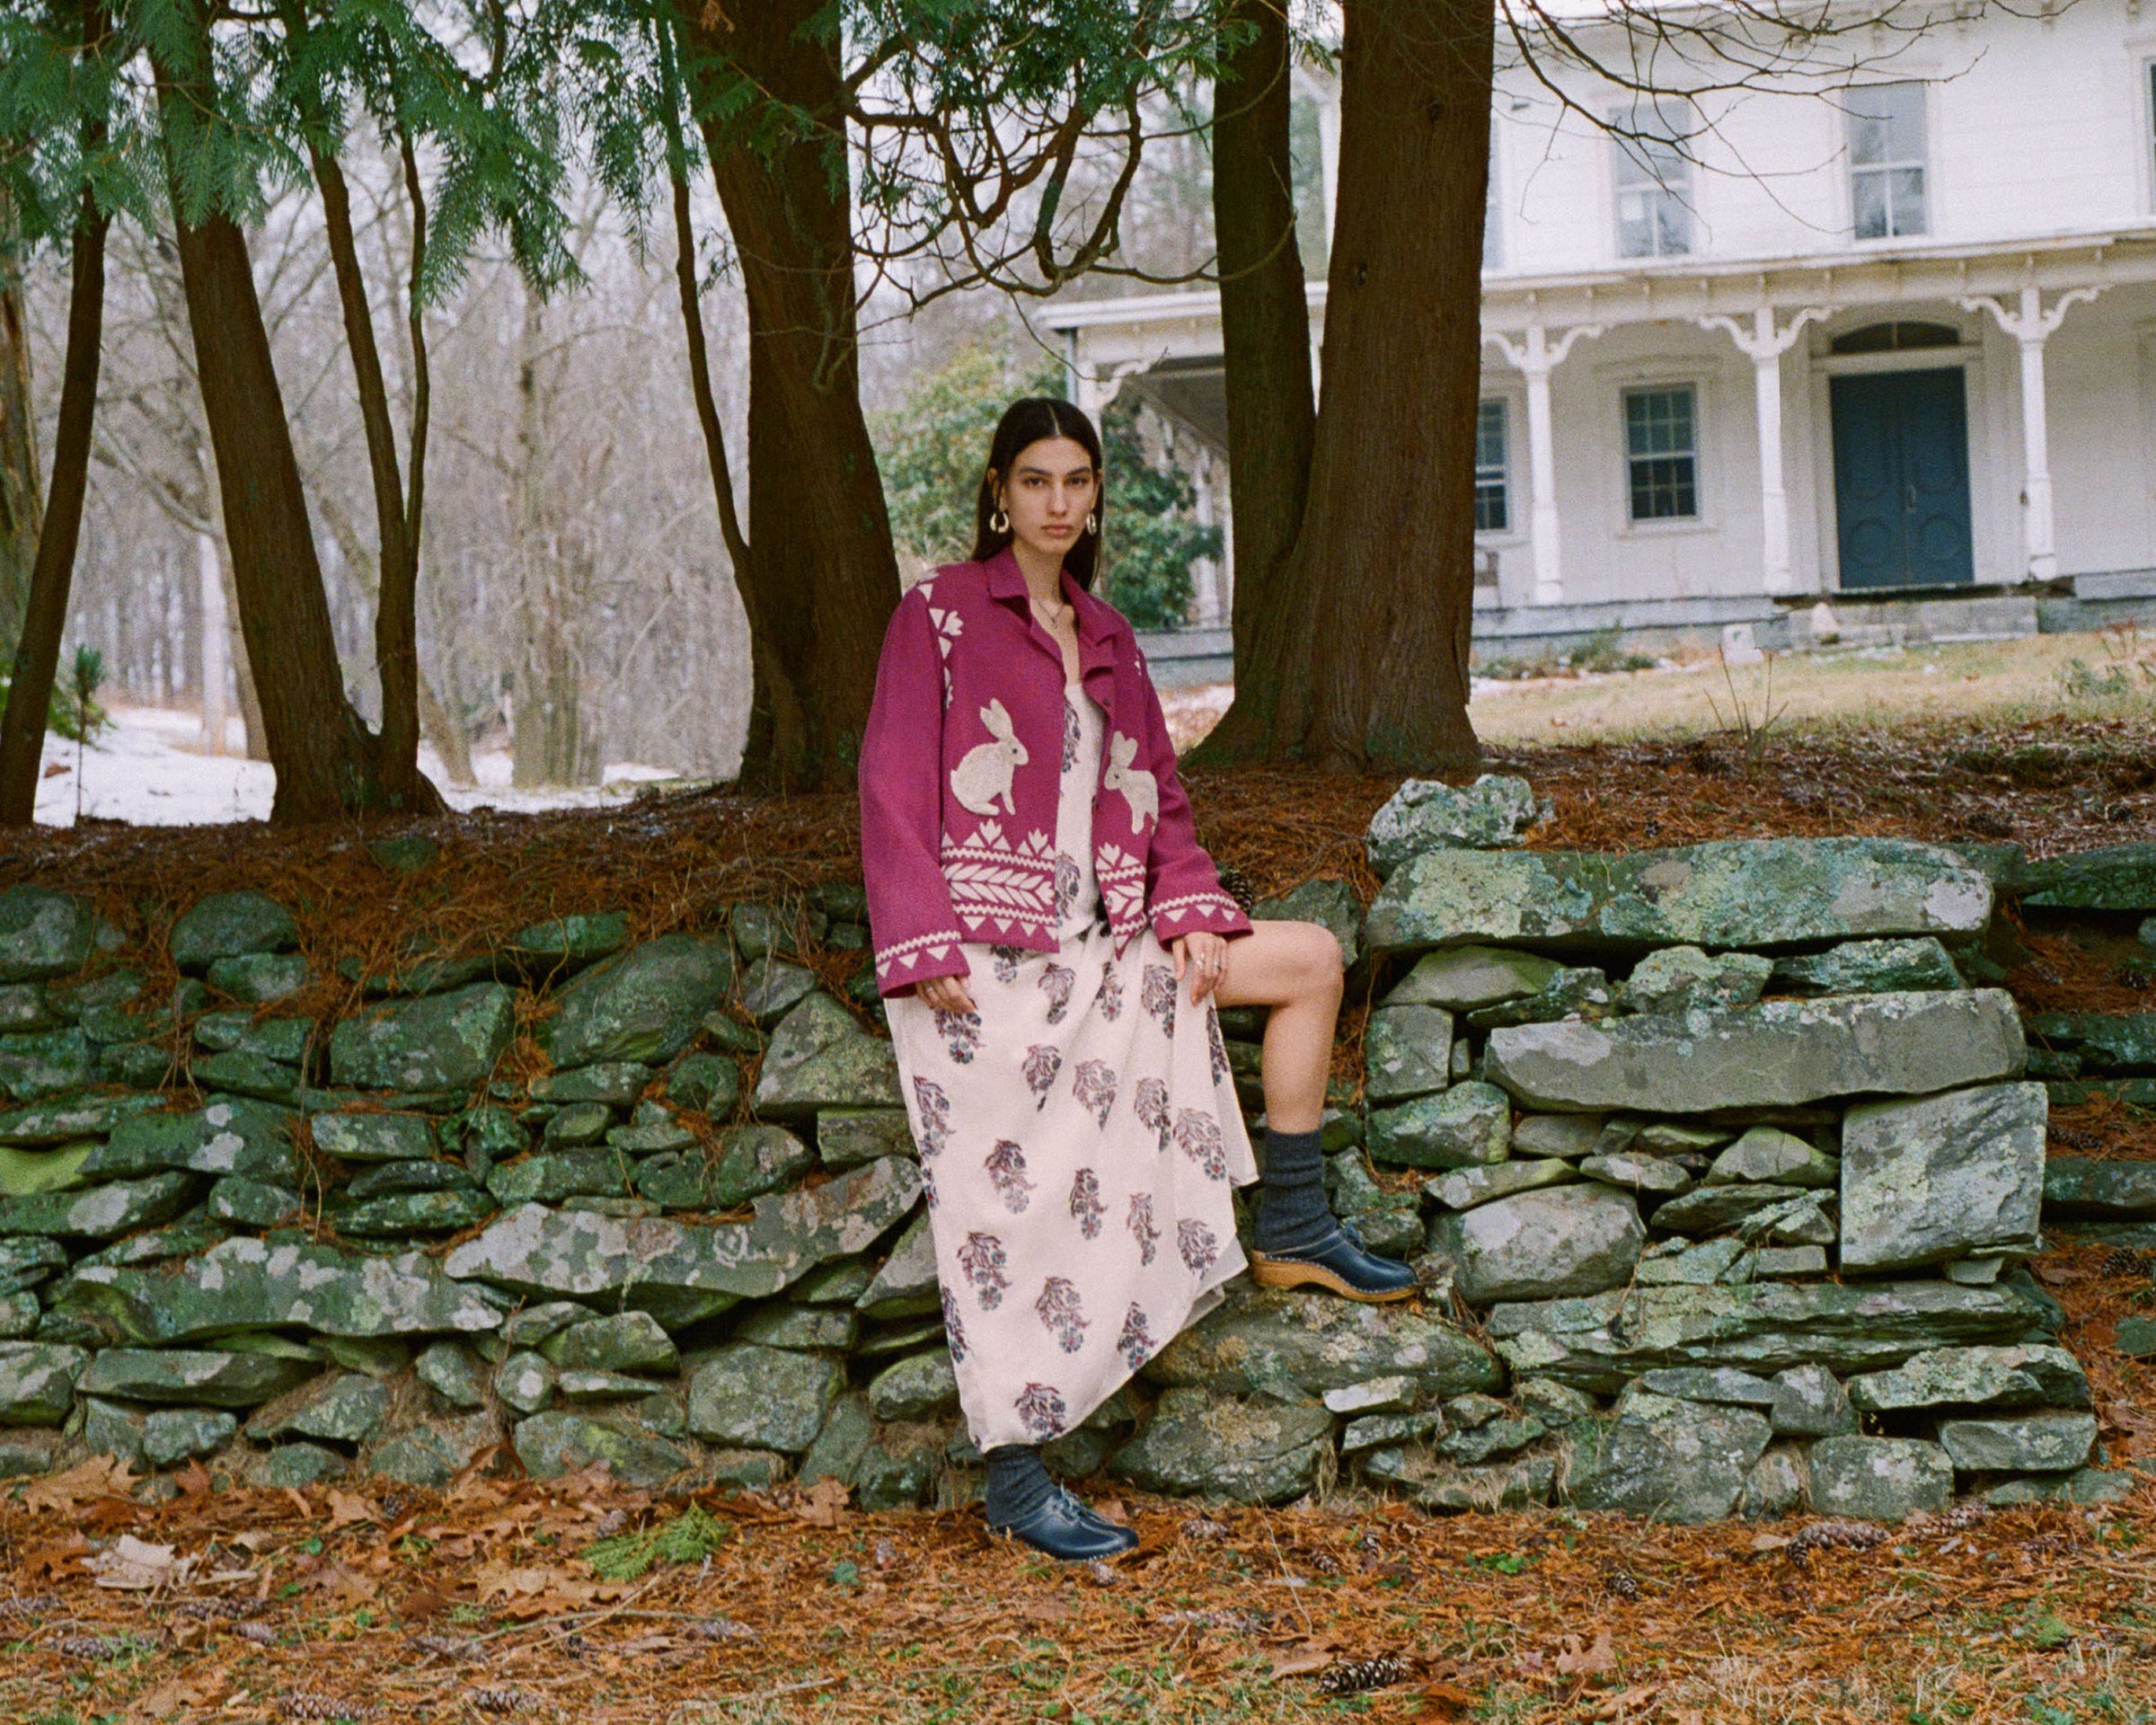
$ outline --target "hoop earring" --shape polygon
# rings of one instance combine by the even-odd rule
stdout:
[[[1007,514],[1000,505],[988,517],[988,527],[992,533],[999,535],[1007,534],[1010,530],[1010,521]]]
[[[1090,535],[1097,535],[1099,530],[1097,515],[1090,510],[1085,522],[1085,531]]]

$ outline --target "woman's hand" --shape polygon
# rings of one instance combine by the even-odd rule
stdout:
[[[918,995],[932,1008],[946,1012],[970,1012],[975,1010],[975,1005],[962,977],[942,976],[925,980],[917,986]]]
[[[1197,931],[1172,941],[1176,978],[1180,981],[1188,969],[1193,973],[1190,998],[1193,1004],[1201,1001],[1215,988],[1224,971],[1228,942],[1222,935],[1206,931]]]

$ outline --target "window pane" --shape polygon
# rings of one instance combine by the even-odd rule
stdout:
[[[1891,169],[1886,176],[1892,213],[1892,231],[1897,234],[1920,234],[1927,232],[1923,169],[1920,167]]]
[[[1859,172],[1852,176],[1851,189],[1854,236],[1859,239],[1874,239],[1886,236],[1889,232],[1886,205],[1886,176],[1877,172]]]
[[[1690,136],[1690,106],[1676,101],[1654,104],[1641,103],[1612,114],[1619,255],[1639,257],[1689,252],[1692,248],[1691,164],[1682,141]]]
[[[1502,532],[1508,527],[1508,503],[1507,485],[1507,419],[1505,404],[1500,399],[1480,402],[1476,429],[1475,524],[1476,531]]]
[[[1666,389],[1628,391],[1623,397],[1628,464],[1629,513],[1633,520],[1696,517],[1698,513],[1695,429],[1695,396],[1691,386]]]
[[[1657,199],[1656,214],[1657,251],[1666,255],[1690,253],[1692,248],[1692,226],[1691,211],[1673,196],[1665,194]]]
[[[1860,166],[1922,161],[1924,154],[1924,87],[1921,83],[1908,82],[1858,87],[1846,93],[1844,108],[1850,117],[1850,145],[1852,162]]]

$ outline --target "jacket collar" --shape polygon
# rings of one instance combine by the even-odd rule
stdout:
[[[1114,608],[1082,588],[1066,567],[1059,574],[1064,597],[1074,606],[1080,640],[1081,680],[1089,686],[1102,678],[1095,697],[1107,705],[1105,692],[1113,677],[1115,636],[1128,626]],[[1060,662],[1060,650],[1032,613],[1025,575],[1008,545],[984,562],[988,593],[998,600],[1017,601],[1021,606],[1029,637]]]

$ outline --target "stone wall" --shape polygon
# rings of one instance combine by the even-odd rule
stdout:
[[[1331,1196],[1373,1246],[1417,1259],[1425,1296],[1384,1309],[1242,1283],[1050,1454],[1062,1471],[1270,1502],[1354,1480],[1440,1511],[1551,1499],[1687,1520],[1802,1508],[1892,1517],[1973,1491],[1997,1499],[2118,1491],[2098,1460],[2087,1377],[2056,1340],[2060,1312],[2022,1266],[2045,1222],[2046,1092],[2156,1084],[2156,1016],[2025,1023],[2000,983],[2023,954],[1992,912],[2000,897],[2125,927],[2156,909],[2156,846],[2029,867],[2010,846],[1957,851],[1886,840],[1754,841],[1605,857],[1522,849],[1536,802],[1516,780],[1461,792],[1411,783],[1373,822],[1368,854],[1385,885],[1366,911],[1341,882],[1315,880],[1258,909],[1331,925],[1370,997],[1365,1084],[1325,1117]],[[253,893],[206,897],[156,933],[129,933],[69,894],[19,885],[0,898],[0,1474],[36,1472],[105,1451],[158,1478],[193,1457],[243,1482],[290,1485],[358,1470],[434,1486],[503,1443],[536,1475],[600,1461],[648,1485],[843,1479],[865,1508],[958,1500],[978,1482],[957,1405],[913,1147],[868,967],[859,884],[827,883],[798,913],[720,906],[697,928],[631,944],[625,917],[602,909],[512,933],[489,955],[334,960],[355,1006],[330,1023],[294,1008],[326,997],[288,909]],[[2052,1220],[2140,1243],[2156,1220],[2156,1163],[2050,1163]],[[1231,1060],[1255,1122],[1261,1013],[1225,1009]]]

